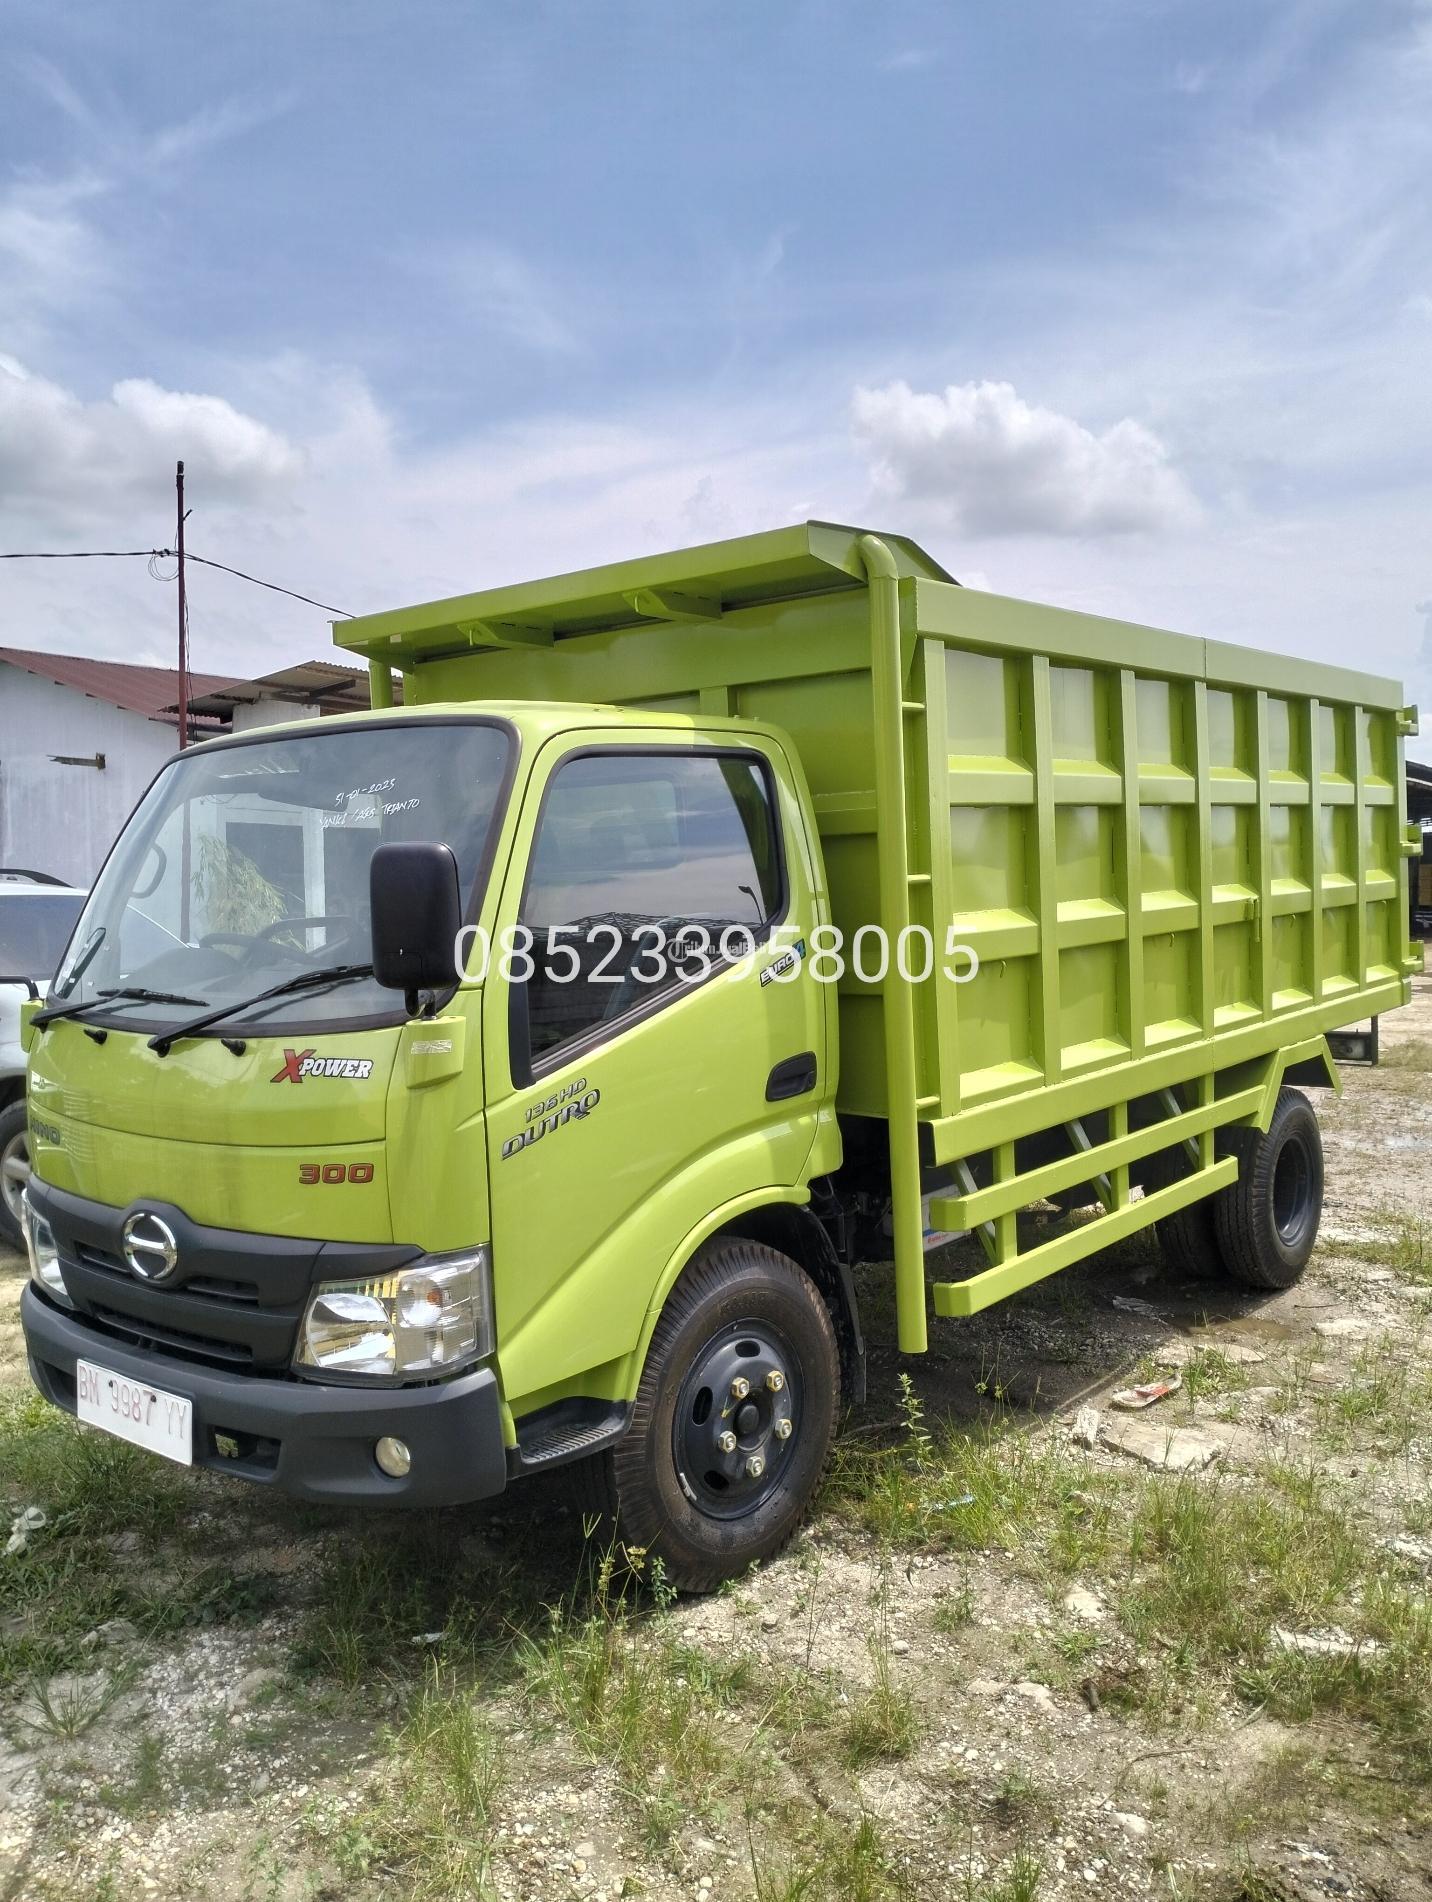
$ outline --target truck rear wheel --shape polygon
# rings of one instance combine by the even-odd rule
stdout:
[[[1253,1287],[1283,1290],[1298,1281],[1312,1252],[1320,1223],[1324,1176],[1322,1145],[1316,1115],[1306,1096],[1294,1088],[1281,1088],[1268,1131],[1234,1127],[1223,1132],[1223,1145],[1239,1162],[1238,1180],[1214,1198],[1214,1216],[1220,1250],[1230,1273]]]
[[[1156,1221],[1156,1234],[1166,1265],[1178,1274],[1193,1277],[1226,1270],[1216,1229],[1212,1199],[1207,1196]],[[1145,1186],[1150,1193],[1172,1186],[1192,1173],[1193,1163],[1181,1147],[1154,1155],[1149,1161]]]
[[[587,1464],[592,1501],[625,1548],[659,1561],[666,1581],[683,1590],[704,1593],[782,1549],[803,1518],[828,1457],[840,1406],[840,1358],[831,1316],[813,1283],[792,1260],[760,1244],[735,1236],[705,1244],[677,1282],[656,1325],[627,1432],[612,1448]]]
[[[30,1173],[26,1107],[23,1098],[0,1110],[0,1244],[16,1249],[24,1247],[21,1226],[21,1198]]]
[[[1206,1275],[1211,1268],[1225,1267],[1210,1197],[1204,1198],[1159,1220],[1156,1225],[1158,1239],[1166,1262],[1176,1273],[1189,1276]]]

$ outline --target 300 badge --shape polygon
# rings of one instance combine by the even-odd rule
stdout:
[[[307,1186],[319,1184],[329,1185],[346,1184],[358,1185],[371,1183],[374,1178],[374,1165],[370,1163],[300,1163],[299,1168],[299,1182]]]

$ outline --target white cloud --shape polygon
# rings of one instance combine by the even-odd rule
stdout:
[[[216,498],[226,502],[271,498],[291,484],[303,467],[303,455],[279,432],[245,414],[220,397],[167,390],[146,379],[123,379],[105,398],[88,402],[44,377],[30,375],[12,358],[0,358],[0,505],[10,522],[44,523],[62,534],[79,525],[110,521],[118,528],[144,517],[172,491],[174,460],[185,456],[201,466]]]
[[[1097,435],[1072,417],[1025,402],[1009,383],[987,381],[947,386],[943,392],[917,392],[902,380],[878,388],[858,387],[853,398],[854,428],[872,455],[875,485],[881,493],[928,506],[936,516],[962,532],[991,536],[1021,534],[1093,536],[1184,528],[1198,517],[1197,503],[1159,439],[1140,423],[1125,417]]]
[[[669,404],[616,421],[548,414],[476,431],[438,448],[411,445],[357,374],[295,355],[247,370],[244,408],[215,395],[184,394],[130,379],[93,404],[0,358],[0,498],[5,548],[153,547],[172,541],[174,457],[185,457],[190,550],[359,613],[779,525],[812,514],[856,515],[866,483],[841,433],[824,439],[763,403],[757,413]],[[173,646],[174,594],[136,561],[0,563],[0,638],[19,645],[168,664]],[[193,666],[202,671],[249,673],[329,651],[325,615],[198,567],[189,573]]]

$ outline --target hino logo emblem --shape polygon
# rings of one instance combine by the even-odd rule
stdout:
[[[122,1249],[125,1261],[136,1279],[152,1282],[162,1281],[173,1273],[178,1263],[178,1244],[172,1229],[162,1219],[147,1211],[140,1211],[125,1221],[122,1233]]]

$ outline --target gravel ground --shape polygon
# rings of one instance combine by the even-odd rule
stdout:
[[[534,1690],[517,1653],[491,1664],[514,1621],[539,1620],[579,1556],[580,1528],[557,1479],[516,1490],[496,1507],[380,1526],[187,1475],[167,1531],[126,1531],[123,1504],[76,1562],[94,1576],[122,1578],[137,1605],[190,1607],[169,1631],[156,1615],[99,1621],[72,1668],[0,1691],[0,1899],[150,1895],[194,1898],[411,1895],[420,1875],[371,1834],[375,1813],[420,1802],[390,1735],[431,1673],[481,1658],[481,1719],[500,1744],[501,1766],[472,1813],[490,1847],[486,1890],[508,1902],[716,1896],[986,1898],[993,1902],[1099,1897],[1432,1899],[1426,1798],[1336,1770],[1376,1762],[1377,1738],[1337,1709],[1283,1717],[1214,1674],[1172,1702],[1123,1694],[1172,1660],[1143,1653],[1117,1576],[1055,1564],[1072,1495],[1098,1523],[1105,1499],[1177,1444],[1192,1466],[1185,1484],[1220,1497],[1265,1497],[1275,1472],[1301,1471],[1343,1488],[1363,1543],[1392,1552],[1414,1582],[1432,1568],[1432,1438],[1420,1417],[1367,1428],[1360,1407],[1374,1370],[1432,1368],[1432,1273],[1381,1259],[1391,1223],[1432,1219],[1432,1074],[1395,1056],[1432,1040],[1432,980],[1416,980],[1414,1007],[1383,1022],[1387,1068],[1348,1071],[1342,1097],[1318,1096],[1329,1172],[1322,1242],[1304,1281],[1277,1297],[1170,1277],[1144,1236],[965,1324],[937,1323],[932,1354],[908,1365],[894,1354],[881,1271],[865,1271],[872,1340],[871,1403],[847,1430],[852,1458],[909,1430],[897,1376],[907,1365],[927,1428],[975,1435],[997,1421],[1063,1486],[1060,1524],[1038,1510],[986,1544],[890,1534],[837,1476],[824,1506],[784,1559],[713,1599],[679,1601],[616,1629],[625,1656],[654,1658],[676,1703],[708,1668],[730,1682],[720,1773],[682,1784],[678,1733],[665,1761],[634,1768]],[[838,1740],[882,1685],[911,1720],[911,1742],[862,1761]],[[1119,1415],[1107,1402],[1137,1373],[1217,1366],[1225,1384],[1183,1389],[1142,1416]],[[27,1384],[13,1314],[22,1265],[0,1255],[0,1397]],[[364,1584],[401,1551],[432,1563],[402,1570],[404,1598]],[[35,1629],[22,1597],[11,1596],[0,1633]],[[0,1472],[0,1505],[47,1509]],[[1311,1625],[1288,1640],[1337,1647],[1343,1634]],[[841,1861],[867,1825],[879,1847]],[[799,1858],[822,1872],[797,1887]]]

